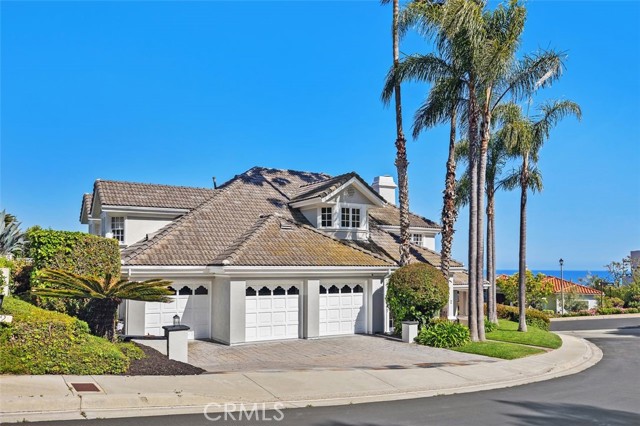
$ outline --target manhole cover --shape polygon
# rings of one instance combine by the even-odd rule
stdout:
[[[91,383],[71,383],[71,386],[78,392],[100,392],[100,390],[95,384]]]

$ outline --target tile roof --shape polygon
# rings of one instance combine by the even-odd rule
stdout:
[[[301,186],[298,193],[290,201],[302,201],[318,197],[322,198],[330,194],[346,183],[351,179],[355,178],[367,188],[378,198],[382,201],[387,202],[374,189],[355,172],[351,172],[334,177],[329,177],[323,180]]]
[[[578,294],[593,295],[602,295],[603,292],[594,288],[571,282],[571,281],[562,280],[559,278],[552,276],[548,276],[544,279],[553,283],[553,289],[554,293],[560,293],[562,288],[566,294],[568,291],[569,293],[574,292]]]
[[[394,262],[361,249],[346,244],[310,226],[301,224],[277,215],[269,215],[259,219],[255,224],[232,245],[214,260],[214,264],[254,266],[394,266]]]
[[[369,209],[370,216],[374,219],[377,224],[389,226],[400,226],[400,218],[399,220],[400,211],[398,207],[388,204],[378,208]],[[411,213],[409,215],[410,227],[420,227],[425,228],[440,229],[440,225],[435,222],[418,215]]]
[[[102,205],[114,206],[129,206],[186,209],[193,209],[212,196],[216,191],[211,188],[202,188],[154,184],[104,180],[96,180],[94,187],[94,193],[100,197],[100,201]]]
[[[83,193],[82,203],[80,213],[80,222],[82,223],[86,223],[88,222],[83,222],[83,217],[88,217],[91,210],[91,206],[93,198],[93,194],[89,193],[85,193],[84,195]]]
[[[291,199],[310,192],[329,191],[333,186],[350,179],[352,174],[346,174],[332,179],[326,174],[254,167],[246,172],[236,176],[214,190],[207,190],[211,195],[196,207],[146,239],[129,246],[122,253],[124,265],[212,265],[231,264],[236,265],[341,266],[373,266],[394,265],[398,260],[398,236],[375,225],[381,222],[379,218],[387,218],[381,223],[388,224],[399,223],[398,210],[393,206],[372,209],[371,242],[339,241],[313,228],[301,213],[288,205]],[[439,266],[439,253],[412,245],[412,255],[417,260]],[[423,226],[432,222],[414,215]],[[292,229],[281,229],[280,223],[287,225]],[[454,261],[453,266],[463,266]]]

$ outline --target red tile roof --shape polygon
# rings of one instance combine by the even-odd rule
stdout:
[[[595,295],[600,295],[604,294],[601,291],[594,288],[582,285],[551,276],[547,276],[545,280],[552,282],[554,287],[554,293],[561,293],[561,288],[566,292],[574,292],[578,294]]]

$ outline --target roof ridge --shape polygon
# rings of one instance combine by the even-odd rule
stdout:
[[[299,186],[299,188],[304,188],[309,186],[328,182],[328,181],[341,178],[342,177],[350,174],[354,174],[356,172],[347,172],[349,173],[345,173],[335,176],[331,176],[324,179],[313,182],[307,183]]]
[[[250,241],[251,241],[264,229],[266,225],[273,217],[278,217],[274,214],[269,214],[259,217],[258,219],[247,231],[238,237],[234,243],[233,243],[224,251],[211,262],[215,262],[217,259],[221,259],[220,263],[224,265],[228,265],[233,263],[233,259],[237,258]]]
[[[99,182],[103,183],[107,182],[112,183],[117,183],[130,184],[151,186],[160,187],[176,188],[191,189],[213,191],[217,188],[203,187],[194,186],[178,185],[164,184],[144,182],[139,182],[123,180],[101,179],[97,178],[95,181],[94,185]]]
[[[123,250],[123,257],[127,256],[127,262],[129,262],[137,257],[141,252],[154,246],[169,232],[192,215],[192,214],[200,211],[207,204],[218,197],[219,195],[227,192],[230,186],[221,189],[219,188],[208,198],[196,207],[163,227],[154,234],[151,239],[139,241]],[[126,254],[130,248],[131,250],[131,254]]]

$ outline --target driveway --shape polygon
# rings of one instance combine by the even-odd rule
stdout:
[[[325,338],[310,340],[299,339],[229,346],[207,341],[193,341],[189,343],[189,363],[211,372],[267,371],[335,369],[391,369],[424,368],[458,365],[465,365],[483,362],[495,362],[490,358],[401,342],[381,337],[366,335],[349,336]]]

